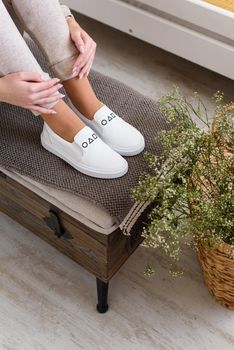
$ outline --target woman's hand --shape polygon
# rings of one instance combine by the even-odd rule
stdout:
[[[80,79],[85,76],[87,77],[89,73],[92,66],[95,55],[96,49],[96,44],[92,38],[86,33],[72,17],[67,17],[67,20],[70,32],[71,38],[80,53],[77,60],[74,65],[73,69],[73,73],[75,77],[78,73]]]
[[[59,79],[55,78],[53,79],[45,80],[39,73],[21,72],[13,73],[0,78],[0,101],[18,106],[37,112],[41,114],[55,114],[56,112],[52,109],[47,109],[40,106],[42,105],[58,101],[65,96],[57,92],[62,86],[62,84],[58,84]]]

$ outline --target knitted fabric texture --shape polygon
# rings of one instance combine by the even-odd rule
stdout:
[[[59,189],[72,192],[84,197],[104,208],[117,219],[120,226],[124,233],[130,234],[131,229],[141,214],[147,207],[149,203],[135,203],[131,195],[131,189],[137,185],[140,175],[150,170],[143,156],[143,152],[136,156],[126,158],[129,165],[129,172],[121,178],[113,179],[96,179],[83,174],[77,171],[65,162],[44,149],[40,143],[40,136],[44,121],[39,117],[34,116],[30,111],[0,102],[0,165],[9,170],[14,170],[35,180]],[[90,77],[90,81],[99,99],[125,120],[137,128],[145,138],[146,145],[145,150],[158,154],[161,152],[161,146],[155,139],[156,134],[167,127],[163,116],[154,102],[138,93],[124,84],[92,70]],[[46,62],[38,47],[29,39],[28,44],[42,67],[46,71]]]

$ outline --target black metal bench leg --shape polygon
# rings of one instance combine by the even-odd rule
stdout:
[[[96,278],[97,288],[97,293],[98,299],[97,310],[99,313],[103,313],[107,312],[108,308],[107,300],[108,298],[108,288],[109,282],[104,282],[98,278]]]

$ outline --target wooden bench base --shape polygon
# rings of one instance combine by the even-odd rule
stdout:
[[[96,277],[98,298],[97,311],[104,314],[108,309],[107,299],[108,297],[108,284],[110,280],[144,239],[136,228],[134,235],[129,236],[124,235],[120,229],[116,229],[111,233],[107,235],[96,231],[86,226],[69,215],[60,209],[20,184],[2,172],[0,172],[0,211],[1,211],[34,233],[82,266]]]

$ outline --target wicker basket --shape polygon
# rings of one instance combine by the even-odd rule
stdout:
[[[230,309],[234,309],[234,249],[229,245],[225,243],[221,243],[217,248],[211,248],[204,244],[200,244],[198,248],[197,254],[203,270],[204,279],[209,291],[215,298],[218,302],[224,305]]]
[[[223,242],[218,247],[212,248],[208,247],[204,242],[198,246],[197,253],[203,272],[204,279],[208,289],[218,302],[227,307],[234,310],[234,250],[233,246]],[[218,114],[213,121],[212,127],[212,131],[215,132],[216,130],[216,122],[220,116]],[[234,151],[227,147],[225,151],[225,156],[229,157]],[[234,104],[226,108],[226,112],[233,111],[234,107]]]

